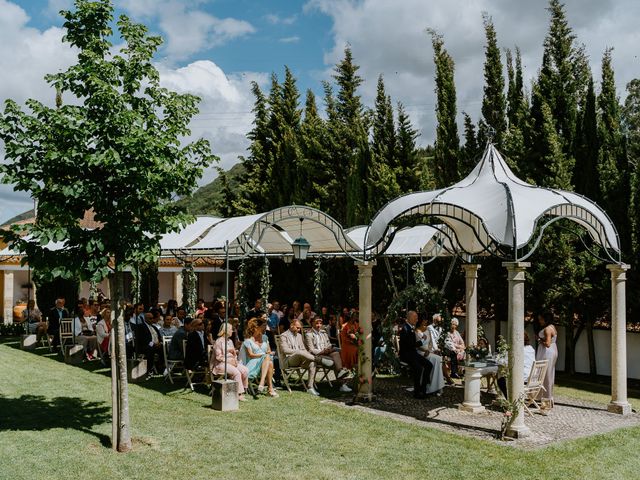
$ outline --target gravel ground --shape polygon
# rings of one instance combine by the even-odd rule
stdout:
[[[501,443],[527,449],[546,446],[552,443],[604,433],[620,428],[640,425],[640,415],[635,412],[625,417],[607,412],[606,405],[587,402],[573,398],[556,397],[555,407],[546,416],[537,414],[525,417],[525,423],[531,430],[531,435],[525,438],[505,442],[498,439],[503,414],[499,408],[490,406],[495,396],[482,391],[481,402],[486,408],[485,412],[475,414],[458,410],[458,405],[462,403],[465,391],[459,381],[453,386],[445,387],[441,397],[431,396],[422,400],[416,400],[406,389],[411,386],[410,380],[406,378],[377,378],[375,382],[376,396],[374,401],[366,405],[353,405],[348,397],[328,401],[347,408],[357,408],[371,413],[395,418],[408,423],[435,428],[449,432]]]

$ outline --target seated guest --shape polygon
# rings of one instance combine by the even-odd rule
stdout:
[[[429,380],[431,376],[432,365],[425,357],[418,353],[417,349],[423,345],[423,341],[416,341],[415,326],[418,319],[417,311],[408,311],[406,321],[400,332],[399,344],[401,361],[407,363],[411,369],[414,379],[414,397],[419,398],[425,398]]]
[[[177,316],[178,305],[177,301],[175,299],[172,299],[168,300],[167,304],[163,312],[166,316],[167,314],[172,316],[173,317]]]
[[[341,350],[340,352],[342,363],[345,368],[350,370],[358,366],[358,351],[357,338],[356,334],[359,327],[357,314],[351,313],[348,318],[347,322],[343,326],[340,332],[341,340]]]
[[[196,317],[200,314],[204,315],[207,310],[204,299],[200,298],[197,301],[197,303],[195,311]]]
[[[304,335],[308,351],[315,357],[315,362],[333,368],[335,374],[338,379],[347,374],[348,370],[342,367],[342,363],[340,354],[338,350],[332,346],[327,333],[323,327],[323,319],[317,316],[314,320],[312,329]],[[352,390],[345,383],[340,388],[340,392],[351,392]]]
[[[212,333],[213,336],[216,336],[219,331],[221,326],[224,321],[225,311],[225,306],[224,302],[218,300],[213,303],[212,308],[207,309],[204,316],[207,321],[207,326],[206,330]]]
[[[372,340],[373,360],[372,365],[374,369],[376,368],[384,356],[386,351],[387,347],[384,337],[382,323],[380,316],[376,312],[372,312]]]
[[[96,326],[96,333],[98,345],[102,353],[103,363],[105,363],[104,359],[109,353],[109,348],[110,334],[112,329],[111,320],[111,312],[110,308],[104,308],[100,313],[101,319]]]
[[[173,360],[184,360],[184,356],[183,341],[187,339],[188,334],[192,331],[192,320],[191,316],[184,319],[184,325],[178,328],[172,337],[168,352],[168,359]]]
[[[53,335],[53,347],[56,347],[60,345],[60,321],[64,318],[69,318],[69,313],[65,307],[64,309],[65,299],[61,297],[58,297],[55,302],[55,306],[48,312],[47,321],[48,325],[47,330],[48,334]]]
[[[313,321],[316,317],[316,313],[312,311],[310,303],[304,303],[302,312],[297,317],[302,323],[303,327],[308,327],[312,326]]]
[[[207,355],[209,342],[205,335],[204,328],[204,324],[202,318],[196,318],[192,323],[192,331],[188,334],[185,352],[184,365],[186,369],[194,371],[205,368],[208,363]]]
[[[273,397],[277,397],[278,395],[273,386],[274,367],[273,356],[267,337],[265,334],[266,321],[254,318],[249,320],[244,337],[245,338],[240,351],[240,358],[247,368],[249,378],[260,378],[257,390],[261,393],[265,391],[265,381],[268,388],[268,394]]]
[[[438,353],[437,347],[434,350],[434,343],[429,332],[426,319],[422,319],[417,322],[415,330],[416,342],[420,342],[421,345],[418,348],[418,353],[426,358],[432,365],[432,369],[429,384],[426,390],[426,394],[435,393],[440,396],[445,384],[442,366],[442,358]]]
[[[165,315],[165,316],[160,327],[160,331],[163,337],[167,336],[169,337],[173,336],[178,329],[173,322],[173,317],[170,315]]]
[[[185,318],[187,317],[185,308],[183,307],[179,307],[175,316],[175,317],[181,326],[182,324],[183,326]]]
[[[162,337],[160,332],[154,321],[153,314],[149,312],[144,314],[144,324],[139,326],[138,332],[136,338],[138,346],[138,352],[144,355],[147,360],[148,369],[150,367],[155,368],[156,372],[163,371],[159,368],[162,362],[162,345],[161,341]]]
[[[338,347],[339,343],[338,339],[339,331],[337,327],[337,320],[335,315],[329,315],[329,324],[327,327],[327,331],[330,341],[333,346]]]
[[[314,355],[307,351],[305,347],[301,332],[302,328],[300,320],[295,319],[291,321],[290,328],[280,336],[282,352],[285,358],[279,360],[283,362],[283,367],[295,367],[300,366],[309,368],[309,376],[307,392],[313,395],[319,395],[314,386],[314,382],[316,370]]]
[[[460,378],[458,374],[459,362],[464,360],[465,356],[465,344],[458,330],[459,322],[457,318],[452,318],[450,332],[448,332],[445,344],[449,350],[449,354],[451,361],[451,378]]]
[[[527,332],[525,330],[524,335],[524,358],[523,373],[524,383],[526,384],[529,378],[533,364],[536,360],[536,353],[534,349],[530,344],[530,340]],[[506,378],[503,376],[499,376],[497,383],[500,390],[506,399],[507,397],[507,389]],[[505,353],[497,357],[497,361],[501,366],[506,367],[508,364],[508,359]]]
[[[37,336],[37,341],[39,341],[42,336],[46,334],[47,323],[43,321],[42,312],[35,306],[35,300],[29,300],[25,309],[22,313],[22,322],[26,322],[27,333],[33,334],[34,332]]]
[[[244,393],[248,386],[248,370],[246,366],[241,364],[238,359],[238,353],[231,338],[233,334],[233,326],[229,323],[222,325],[218,333],[218,337],[214,346],[214,352],[210,359],[210,366],[211,370],[214,375],[220,375],[225,373],[225,358],[227,375],[237,382],[238,386],[238,398],[241,402],[245,400]]]
[[[88,360],[93,360],[93,355],[98,347],[97,337],[96,335],[89,317],[84,317],[85,310],[79,305],[76,310],[73,325],[73,332],[76,343],[82,345]]]

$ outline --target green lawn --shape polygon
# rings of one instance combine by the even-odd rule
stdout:
[[[170,389],[158,379],[143,385],[130,385],[130,402],[134,451],[128,454],[117,454],[109,448],[110,422],[110,378],[94,362],[90,368],[69,367],[52,357],[20,351],[14,343],[2,342],[0,346],[0,479],[91,478],[98,480],[115,478],[148,479],[214,478],[261,479],[265,478],[356,479],[410,478],[429,479],[614,479],[638,478],[640,467],[637,445],[640,440],[640,428],[627,429],[529,452],[464,437],[321,403],[321,399],[300,392],[284,393],[277,399],[260,398],[243,403],[239,412],[223,413],[209,409],[210,398],[203,393],[183,393],[180,388]],[[579,390],[571,385],[558,392],[606,402],[608,397],[603,393]]]

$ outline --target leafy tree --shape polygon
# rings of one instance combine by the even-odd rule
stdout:
[[[131,449],[129,421],[123,314],[119,300],[123,291],[124,267],[128,265],[156,261],[161,234],[176,230],[193,219],[171,201],[177,195],[189,195],[204,167],[214,160],[208,142],[200,140],[185,145],[180,141],[191,133],[187,126],[197,110],[198,98],[192,95],[178,94],[161,87],[158,73],[151,60],[161,42],[161,38],[148,35],[146,27],[132,22],[124,15],[116,22],[123,45],[117,54],[112,52],[113,5],[107,0],[98,1],[76,0],[75,11],[63,11],[66,42],[78,49],[78,62],[65,71],[44,77],[62,95],[73,97],[78,102],[51,108],[35,100],[26,103],[30,113],[26,113],[12,100],[7,100],[0,122],[0,137],[5,143],[7,163],[2,166],[3,181],[14,185],[15,190],[29,192],[38,203],[38,218],[34,224],[21,227],[28,236],[22,238],[16,230],[4,236],[25,254],[25,260],[45,276],[99,280],[113,272],[113,306],[116,313],[114,327],[117,385],[115,415],[117,434],[114,444],[120,452]],[[102,228],[84,230],[77,221],[91,208]],[[46,247],[50,241],[64,242],[57,252]]]
[[[443,37],[432,30],[428,30],[431,36],[434,53],[434,61],[436,69],[435,79],[436,83],[436,118],[437,122],[433,164],[436,183],[438,187],[445,187],[451,185],[459,179],[458,157],[459,153],[459,141],[456,118],[456,91],[454,77],[454,61],[444,47]]]

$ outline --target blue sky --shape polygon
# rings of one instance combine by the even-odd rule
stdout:
[[[378,75],[383,74],[391,99],[403,103],[420,135],[418,142],[423,145],[433,142],[435,131],[434,70],[430,40],[425,30],[432,27],[444,36],[445,46],[455,60],[458,112],[465,111],[478,121],[483,87],[484,36],[481,13],[492,15],[501,49],[520,47],[527,81],[535,77],[541,61],[542,45],[548,26],[547,0],[215,0],[115,0],[117,14],[124,12],[166,39],[156,60],[163,84],[171,89],[201,96],[200,112],[191,123],[193,137],[208,137],[224,168],[230,168],[247,149],[246,134],[251,127],[253,99],[249,82],[256,81],[267,90],[271,71],[282,77],[285,64],[292,68],[302,95],[308,87],[315,91],[321,105],[321,80],[331,80],[332,67],[342,58],[345,45],[350,45],[364,81],[359,91],[366,105],[372,105]],[[0,102],[9,97],[20,103],[32,97],[52,105],[55,95],[42,79],[45,74],[61,70],[74,63],[75,52],[60,41],[64,33],[58,11],[72,6],[72,0],[0,0]],[[600,75],[600,61],[606,47],[614,47],[613,57],[618,93],[624,99],[626,82],[640,76],[640,62],[638,57],[640,4],[639,0],[565,0],[567,15],[578,41],[585,44],[597,86]],[[28,195],[14,192],[10,185],[0,185],[0,222],[31,207]],[[215,169],[208,170],[199,184],[213,180]],[[0,144],[0,161],[4,154]]]

